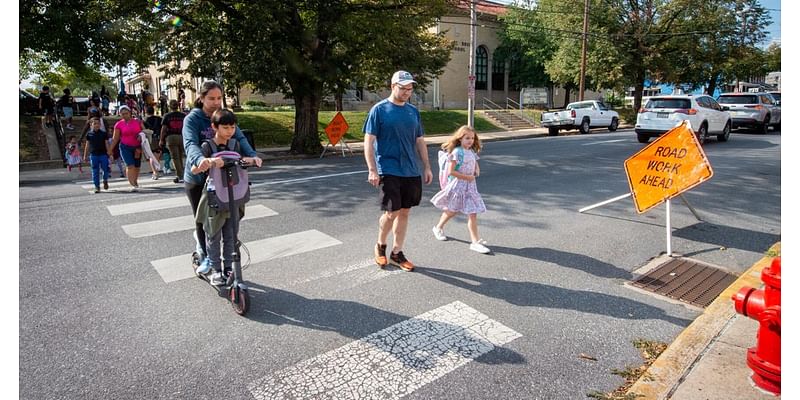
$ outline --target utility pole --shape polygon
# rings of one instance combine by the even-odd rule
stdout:
[[[583,27],[582,53],[581,62],[580,74],[579,97],[579,101],[584,101],[585,82],[586,66],[587,58],[588,32],[589,0],[585,0]]]
[[[475,74],[476,35],[476,13],[475,6],[476,8],[475,0],[470,0],[470,47],[469,66],[468,89],[468,126],[472,128],[474,125],[475,89],[475,83],[476,79]]]
[[[748,11],[750,11],[749,7],[744,7],[741,12],[742,18],[743,19],[742,23],[741,42],[741,46],[744,47],[745,43],[746,16]],[[740,84],[739,74],[737,74],[737,76],[736,87],[735,92],[742,92]]]

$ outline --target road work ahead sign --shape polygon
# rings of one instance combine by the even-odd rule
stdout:
[[[337,113],[332,120],[325,129],[326,134],[329,139],[330,144],[335,146],[339,141],[346,133],[349,127],[345,119],[339,111]]]
[[[642,213],[666,200],[670,199],[695,186],[711,178],[713,174],[710,164],[688,121],[687,121],[669,131],[625,161],[625,168],[629,184],[637,211]]]

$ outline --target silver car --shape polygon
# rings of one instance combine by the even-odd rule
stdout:
[[[780,130],[781,122],[781,109],[778,105],[776,100],[768,93],[727,93],[719,96],[718,101],[721,104],[728,107],[730,111],[733,123],[733,128],[747,127],[754,128],[761,134],[766,134],[770,125],[776,130]]]

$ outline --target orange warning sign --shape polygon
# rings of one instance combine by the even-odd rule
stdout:
[[[672,129],[625,161],[625,168],[629,184],[637,211],[642,213],[666,200],[670,199],[695,186],[711,178],[713,174],[711,166],[701,146],[688,121],[684,121],[682,124]]]
[[[326,134],[329,139],[330,144],[336,145],[339,141],[346,133],[349,127],[345,119],[339,111],[337,113],[332,120],[325,129]]]

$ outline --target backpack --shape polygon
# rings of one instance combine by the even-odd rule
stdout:
[[[438,155],[439,173],[439,177],[440,189],[444,189],[448,182],[452,178],[448,173],[447,162],[448,164],[448,155],[449,153],[443,150],[439,150]],[[456,162],[455,171],[459,171],[464,159],[464,150],[459,146],[454,149],[456,156]]]
[[[233,168],[232,179],[229,180],[224,168],[212,168],[208,170],[208,179],[206,181],[206,191],[209,196],[209,206],[222,211],[230,211],[231,207],[238,207],[243,205],[249,201],[250,194],[248,176],[247,172],[237,164]],[[206,140],[201,144],[201,148],[205,157],[220,157],[226,160],[239,160],[242,158],[239,152],[239,142],[233,138],[228,141],[227,147],[235,150],[218,151],[217,145],[211,140]],[[233,186],[233,199],[229,198],[229,194],[227,188],[229,184]]]

